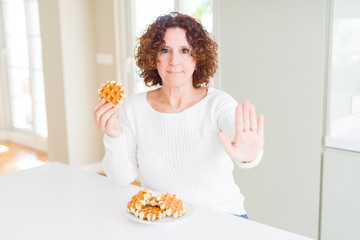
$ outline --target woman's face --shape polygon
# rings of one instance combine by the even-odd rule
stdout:
[[[181,28],[170,28],[166,30],[164,38],[165,43],[165,47],[158,53],[157,58],[157,69],[160,76],[162,80],[163,86],[177,87],[187,85],[192,85],[192,76],[196,66],[195,60],[191,55],[191,47],[187,40],[186,35],[186,31]]]

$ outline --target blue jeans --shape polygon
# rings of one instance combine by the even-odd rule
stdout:
[[[248,218],[247,214],[240,215],[234,214],[232,215],[246,219],[248,219]]]

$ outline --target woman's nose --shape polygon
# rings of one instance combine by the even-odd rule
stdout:
[[[174,52],[171,54],[170,60],[170,64],[175,65],[179,64],[180,60],[180,57],[178,53]]]

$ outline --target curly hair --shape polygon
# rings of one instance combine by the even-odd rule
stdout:
[[[139,75],[144,79],[145,85],[149,87],[158,85],[162,86],[162,80],[157,69],[157,54],[165,47],[165,42],[163,39],[168,28],[174,28],[178,27],[184,29],[186,33],[187,40],[192,48],[191,55],[194,59],[196,63],[196,67],[193,76],[193,86],[197,88],[204,86],[208,87],[210,82],[210,78],[214,76],[217,68],[218,60],[217,50],[218,48],[217,44],[210,35],[204,28],[200,22],[189,16],[176,12],[172,12],[169,14],[158,17],[156,21],[149,25],[142,36],[138,40],[135,57],[136,63],[140,70]]]

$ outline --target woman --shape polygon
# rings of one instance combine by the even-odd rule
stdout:
[[[137,64],[147,86],[161,86],[155,90],[137,94],[128,99],[123,107],[118,120],[116,108],[110,103],[104,105],[104,100],[100,100],[93,109],[97,126],[105,133],[104,142],[106,152],[104,157],[103,164],[106,175],[118,186],[123,186],[132,182],[140,172],[142,187],[161,193],[169,192],[184,200],[241,216],[246,217],[244,206],[244,198],[233,178],[233,162],[242,168],[251,168],[257,165],[261,160],[264,141],[263,134],[264,116],[256,117],[255,107],[247,101],[240,105],[227,93],[209,88],[209,79],[214,75],[217,65],[217,45],[203,28],[201,24],[191,17],[176,13],[158,17],[149,27],[140,39],[136,56]]]

